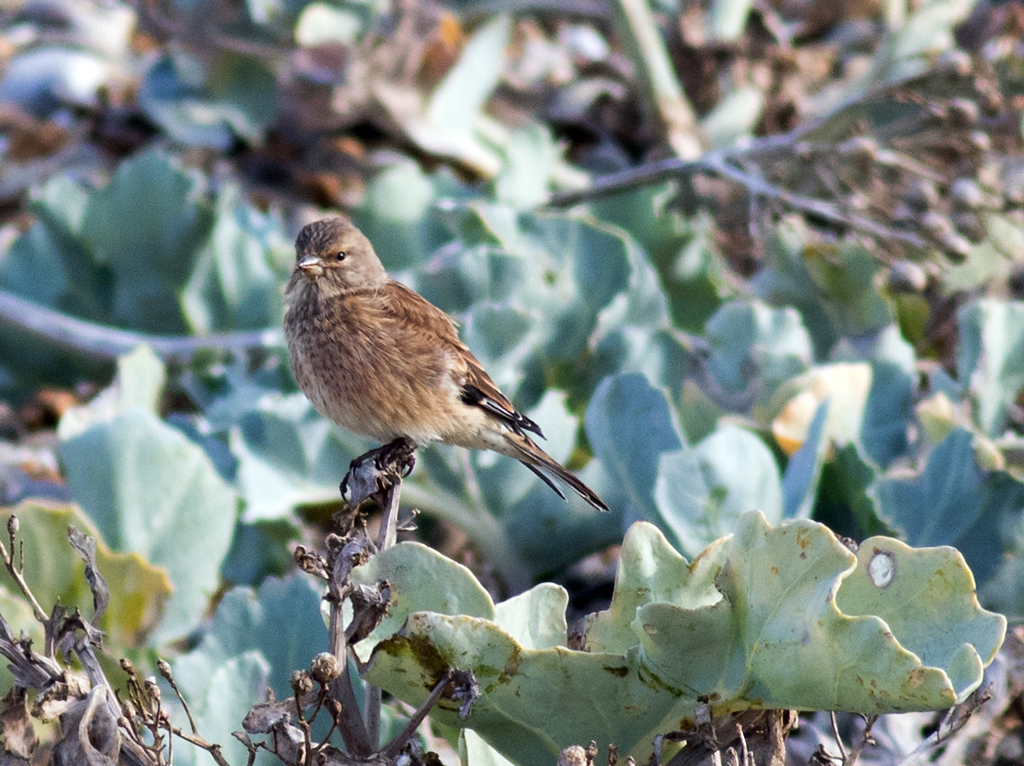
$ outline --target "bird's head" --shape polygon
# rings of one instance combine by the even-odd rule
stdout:
[[[296,242],[296,263],[295,276],[301,276],[318,284],[329,292],[343,293],[379,287],[387,281],[388,277],[369,240],[349,220],[342,218],[326,218],[307,225],[299,232]]]

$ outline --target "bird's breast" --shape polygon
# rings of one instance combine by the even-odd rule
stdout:
[[[450,355],[410,327],[398,322],[386,312],[366,301],[333,300],[328,301],[303,301],[292,303],[285,319],[285,327],[294,375],[298,384],[319,412],[351,431],[382,441],[404,436],[420,443],[443,440],[456,405],[462,406],[450,367]]]

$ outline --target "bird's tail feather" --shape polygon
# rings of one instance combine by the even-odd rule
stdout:
[[[508,435],[507,440],[515,449],[516,453],[515,457],[532,471],[564,500],[565,496],[551,479],[552,475],[566,484],[591,505],[602,512],[610,510],[596,493],[546,453],[530,439],[524,435]]]

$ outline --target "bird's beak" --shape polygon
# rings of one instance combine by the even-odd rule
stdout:
[[[305,255],[297,263],[297,267],[303,271],[307,276],[316,277],[323,275],[323,267],[321,259],[317,256],[313,255]]]

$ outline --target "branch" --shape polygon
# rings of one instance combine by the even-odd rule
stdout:
[[[740,146],[710,151],[697,158],[675,158],[649,163],[597,178],[588,189],[562,191],[551,195],[545,207],[552,208],[564,208],[589,200],[684,176],[690,176],[706,172],[715,172],[715,166],[725,164],[730,165],[782,156],[794,152],[798,145],[804,146],[809,136],[848,110],[864,105],[875,99],[889,95],[938,71],[911,74],[847,98],[822,114],[805,122],[786,133],[756,138]],[[888,157],[889,164],[895,161],[892,157]],[[915,166],[915,171],[920,173],[921,169]]]
[[[929,243],[915,233],[886,226],[859,214],[842,212],[837,206],[824,200],[811,198],[792,193],[735,167],[723,159],[721,155],[708,155],[704,164],[707,169],[722,177],[743,185],[751,195],[776,200],[796,210],[823,218],[827,220],[860,230],[884,240],[897,240],[921,248],[927,247]]]
[[[206,350],[239,351],[283,347],[282,332],[276,328],[257,331],[212,334],[205,336],[176,336],[156,335],[125,330],[76,318],[43,306],[8,291],[0,290],[0,323],[83,356],[103,361],[111,361],[145,343],[163,360],[188,360],[198,352]]]
[[[19,527],[18,517],[12,514],[7,521],[7,527],[11,549],[10,553],[0,541],[0,554],[8,571],[22,593],[31,605],[36,619],[45,625],[49,618],[35,597],[23,576],[24,564],[23,559],[20,566],[14,561],[16,535]]]
[[[404,746],[412,737],[428,713],[440,698],[446,687],[452,679],[453,671],[449,670],[444,673],[427,698],[417,709],[401,732],[385,747],[381,754],[387,758],[396,759]]]

